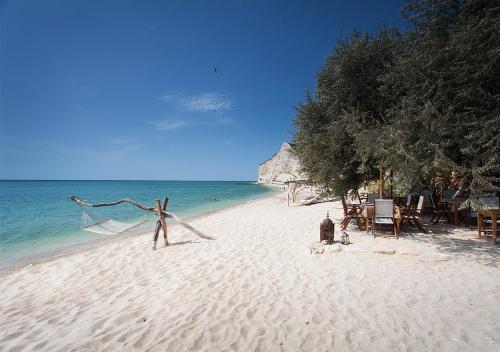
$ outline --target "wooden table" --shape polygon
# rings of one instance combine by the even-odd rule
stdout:
[[[444,198],[439,201],[439,203],[446,203],[451,210],[452,215],[453,214],[451,221],[453,225],[458,225],[458,218],[459,208],[465,200],[461,198],[447,199]]]
[[[372,203],[365,203],[361,205],[361,212],[364,218],[365,225],[365,229],[368,234],[369,231],[369,219],[371,219],[374,215],[374,204]],[[394,217],[396,228],[396,233],[398,237],[400,233],[401,214],[398,206],[394,206]]]
[[[478,228],[478,237],[481,238],[481,233],[483,225],[483,221],[484,217],[491,217],[492,221],[492,229],[493,241],[493,245],[496,245],[497,229],[497,218],[500,218],[500,209],[480,209],[482,210],[478,210],[477,214]]]

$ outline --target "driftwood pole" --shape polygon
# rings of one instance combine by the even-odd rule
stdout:
[[[152,249],[155,250],[156,248],[158,238],[160,230],[161,229],[163,230],[164,238],[165,245],[168,246],[168,242],[167,231],[168,231],[166,221],[165,222],[166,213],[165,213],[169,198],[168,200],[167,196],[164,200],[163,205],[161,204],[159,199],[156,199],[156,206],[158,218],[155,229],[153,240],[153,244]]]

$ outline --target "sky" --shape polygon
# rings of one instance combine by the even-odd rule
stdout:
[[[316,75],[337,40],[350,34],[354,28],[373,33],[383,24],[404,26],[400,11],[406,1],[272,1],[126,1],[0,0],[1,11],[0,74],[0,179],[79,179],[210,180],[256,180],[259,163],[273,155],[284,141],[291,141],[296,105],[304,98],[306,90],[314,90]]]

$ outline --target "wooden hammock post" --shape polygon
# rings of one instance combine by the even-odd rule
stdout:
[[[165,197],[163,204],[164,205],[161,204],[159,199],[156,199],[156,211],[158,218],[155,229],[153,240],[153,245],[152,249],[155,250],[156,248],[158,238],[160,230],[161,228],[163,231],[165,244],[167,247],[168,243],[167,232],[167,225],[165,219],[166,215],[165,211],[168,204],[168,197]]]

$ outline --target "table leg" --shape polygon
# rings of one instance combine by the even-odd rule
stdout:
[[[481,238],[481,228],[483,220],[482,214],[479,211],[477,214],[477,222],[478,234],[478,238]]]
[[[497,218],[496,214],[492,214],[492,223],[493,241],[493,245],[496,245],[497,229]]]
[[[455,203],[453,206],[453,213],[454,219],[453,219],[455,227],[457,224],[458,226],[458,207]]]

